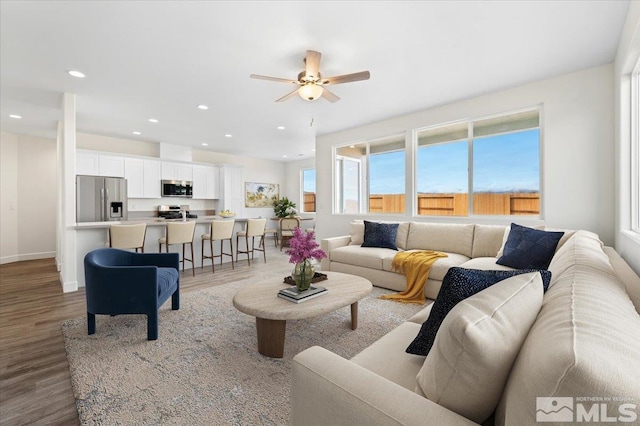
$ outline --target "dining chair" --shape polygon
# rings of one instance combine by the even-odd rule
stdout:
[[[132,224],[128,225],[118,224],[112,224],[109,228],[109,247],[123,249],[135,249],[136,253],[140,249],[143,254],[144,252],[144,246],[146,234],[146,228],[147,226],[144,222],[139,224]]]
[[[159,252],[162,252],[162,245],[165,244],[166,248],[166,252],[169,252],[169,245],[182,244],[182,260],[179,261],[182,263],[182,269],[184,272],[186,260],[192,263],[192,275],[195,276],[195,272],[193,260],[194,259],[193,244],[196,221],[184,221],[182,222],[174,222],[166,224],[166,233],[164,237],[158,239],[159,247]],[[186,245],[190,243],[191,253],[191,258],[186,258],[185,255]]]
[[[267,219],[263,218],[261,219],[248,219],[245,230],[236,232],[236,263],[239,259],[239,254],[247,254],[248,263],[250,267],[250,261],[254,256],[254,251],[263,251],[264,260],[266,263],[266,251],[264,246],[264,242],[266,222]],[[244,237],[246,251],[239,250],[239,241],[241,237]],[[257,247],[255,245],[255,238],[259,237],[259,243]],[[249,238],[251,238],[251,245],[249,245]]]
[[[212,272],[215,272],[214,263],[214,258],[220,258],[220,264],[223,264],[223,256],[227,256],[231,257],[232,270],[234,268],[233,245],[232,240],[235,221],[233,220],[212,220],[210,226],[210,233],[201,235],[202,245],[202,261],[201,268],[204,268],[204,259],[211,259],[212,263]],[[214,255],[213,241],[220,241],[220,255]],[[209,243],[211,256],[204,256],[204,248],[207,240]],[[223,252],[224,241],[229,241],[230,248],[230,252]]]
[[[280,219],[279,223],[280,245],[280,252],[285,245],[286,242],[293,237],[293,231],[296,227],[300,227],[300,219],[296,217],[289,217]]]

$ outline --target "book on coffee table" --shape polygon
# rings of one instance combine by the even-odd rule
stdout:
[[[303,291],[298,291],[296,287],[295,286],[282,289],[278,292],[278,297],[282,298],[289,301],[296,303],[300,303],[322,295],[327,293],[327,288],[320,286],[312,286],[308,289]]]

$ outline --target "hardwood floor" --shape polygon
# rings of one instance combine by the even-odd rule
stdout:
[[[85,295],[84,288],[72,293],[63,294],[53,258],[0,265],[0,425],[78,425],[79,421],[72,391],[68,364],[60,325],[63,320],[86,315]],[[196,269],[196,276],[192,277],[191,270],[181,273],[181,292],[190,292],[230,282],[261,276],[292,267],[288,262],[288,256],[273,246],[273,242],[270,238],[266,243],[267,249],[267,263],[262,260],[262,253],[257,252],[251,266],[247,265],[246,257],[242,255],[234,270],[229,262],[217,267],[214,275],[211,271],[210,264],[203,269]]]

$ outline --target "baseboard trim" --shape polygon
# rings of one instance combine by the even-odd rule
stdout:
[[[0,264],[11,263],[21,261],[42,259],[51,258],[55,258],[56,252],[41,252],[40,253],[36,253],[20,254],[12,256],[7,256],[0,259]]]

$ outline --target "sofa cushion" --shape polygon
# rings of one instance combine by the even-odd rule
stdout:
[[[535,272],[515,276],[504,280],[458,303],[445,318],[436,337],[434,344],[417,376],[418,391],[432,401],[478,423],[482,423],[491,415],[498,403],[513,363],[528,332],[534,322],[542,304],[543,292],[541,275]]]
[[[504,233],[502,243],[500,248],[496,255],[497,259],[503,255],[504,247],[505,244],[508,238],[510,231],[510,226],[507,226]],[[529,226],[529,228],[541,230],[542,230],[546,229],[544,225],[536,225],[532,226]]]
[[[564,265],[558,276],[554,276],[553,284],[544,296],[543,305],[516,359],[496,412],[496,425],[532,424],[536,416],[536,397],[584,396],[613,399],[606,403],[609,415],[618,415],[619,398],[631,398],[636,404],[640,393],[640,374],[637,366],[640,359],[640,318],[622,284],[611,268],[605,267],[609,262],[597,239],[579,231],[557,252],[554,262]],[[587,402],[585,408],[589,410],[591,403]],[[548,411],[550,407],[543,406],[543,410]]]
[[[445,276],[428,320],[423,323],[417,336],[406,349],[408,353],[427,356],[432,346],[439,328],[450,310],[461,301],[504,279],[517,275],[537,271],[533,270],[491,271],[472,270],[453,266]],[[544,291],[548,288],[551,277],[550,271],[539,271],[542,276]]]
[[[353,357],[351,361],[414,392],[416,385],[416,376],[424,363],[425,357],[408,354],[403,350],[408,345],[420,328],[420,325],[412,322],[406,322],[401,324],[358,354]]]
[[[474,230],[473,245],[471,258],[482,257],[495,257],[503,244],[503,240],[507,227],[500,225],[484,225],[476,224]]]
[[[405,321],[409,322],[412,322],[420,325],[426,321],[431,312],[431,310],[433,306],[433,301],[426,300],[428,301],[426,302],[427,306],[423,309],[418,312],[408,319]]]
[[[433,250],[445,252],[462,254],[470,258],[472,253],[474,224],[451,224],[435,223],[411,222],[410,231],[408,236],[406,248],[411,249]]]
[[[407,239],[410,227],[410,222],[401,222],[379,221],[375,221],[378,223],[398,223],[398,228],[396,238],[396,247],[402,249],[406,249]],[[353,220],[350,225],[350,234],[351,240],[350,245],[361,245],[364,241],[364,220]]]
[[[548,232],[525,227],[513,223],[507,241],[504,246],[503,255],[498,259],[497,263],[503,265],[521,269],[547,269],[552,259],[559,241],[563,234],[562,232]]]
[[[173,287],[178,280],[179,275],[178,271],[174,268],[166,267],[159,267],[157,272],[158,292],[158,297]]]
[[[331,262],[337,262],[374,269],[381,270],[383,269],[383,261],[390,263],[397,252],[397,251],[385,248],[362,248],[361,246],[349,245],[332,250],[329,254]]]
[[[496,257],[478,257],[469,260],[458,266],[468,269],[491,270],[513,270],[514,268],[502,265],[496,263],[497,259]]]
[[[386,248],[394,250],[397,250],[396,241],[397,232],[399,224],[395,223],[385,223],[371,222],[364,220],[364,240],[361,246],[362,247],[372,248],[370,247]]]

